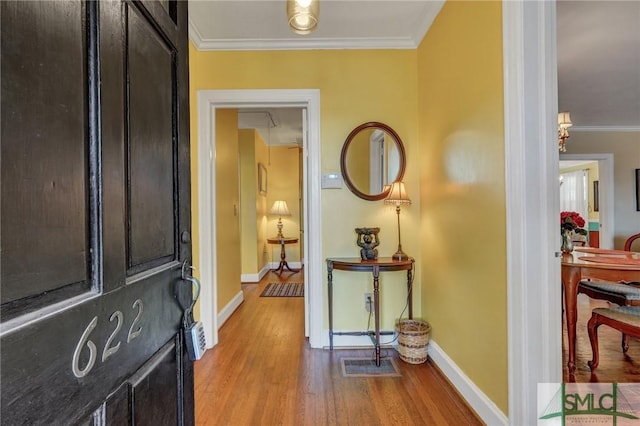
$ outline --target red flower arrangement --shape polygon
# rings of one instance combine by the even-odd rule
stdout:
[[[573,231],[576,233],[583,235],[587,235],[587,231],[583,228],[585,225],[585,220],[581,217],[579,213],[570,211],[563,211],[560,215],[561,233],[565,231]]]

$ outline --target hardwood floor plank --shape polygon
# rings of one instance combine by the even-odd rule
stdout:
[[[304,297],[259,297],[260,293],[269,282],[302,282],[303,273],[277,275],[270,273],[259,284],[243,284],[244,302],[220,329],[218,346],[206,352],[203,358],[195,363],[196,425],[248,425],[426,425],[482,425],[480,421],[443,376],[430,362],[419,365],[403,363],[392,348],[383,350],[383,355],[394,357],[402,377],[342,377],[341,361],[342,357],[373,357],[373,349],[343,350],[311,349],[304,335]]]

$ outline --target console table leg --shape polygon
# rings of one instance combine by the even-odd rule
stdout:
[[[380,366],[380,360],[381,356],[380,351],[380,329],[379,306],[379,268],[377,265],[373,267],[373,273],[374,281],[373,279],[374,295],[374,306],[375,328],[375,346],[376,362],[376,366]]]
[[[328,279],[328,304],[329,326],[329,336],[330,350],[333,350],[333,302],[332,279],[332,273],[333,265],[331,261],[327,261]]]

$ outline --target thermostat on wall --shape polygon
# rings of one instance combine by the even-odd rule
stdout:
[[[335,173],[329,172],[331,173],[323,173],[321,180],[321,188],[324,189],[338,188],[342,188],[342,177],[339,173]]]

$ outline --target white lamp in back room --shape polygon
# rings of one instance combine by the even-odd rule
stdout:
[[[287,206],[286,202],[282,200],[277,200],[279,201],[275,201],[270,211],[270,214],[279,217],[277,226],[278,230],[277,238],[284,238],[282,231],[283,225],[281,220],[282,216],[292,216]]]

